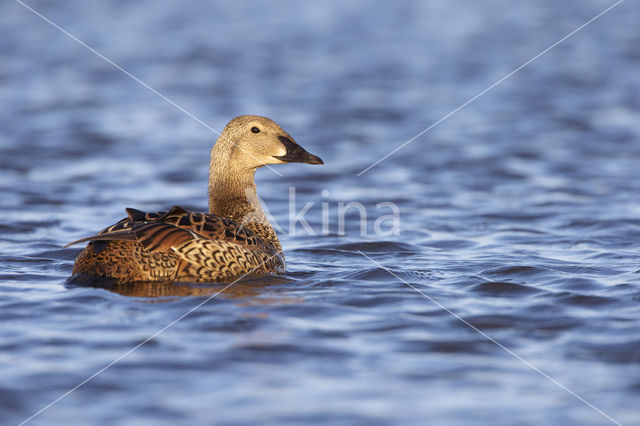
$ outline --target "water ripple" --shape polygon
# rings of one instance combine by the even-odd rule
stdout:
[[[280,227],[288,268],[287,276],[243,279],[213,298],[226,284],[119,283],[83,277],[68,280],[79,247],[61,247],[122,218],[125,206],[158,211],[174,204],[205,211],[209,149],[217,136],[12,1],[0,4],[0,53],[0,208],[0,424],[16,424],[204,301],[203,305],[33,420],[32,424],[253,424],[398,424],[604,424],[608,420],[460,321],[460,317],[624,424],[637,423],[640,388],[640,211],[638,197],[640,143],[638,3],[625,2],[365,173],[358,173],[602,10],[602,1],[472,2],[257,2],[73,2],[34,2],[34,7],[218,130],[233,116],[250,112],[275,118],[304,146],[324,159],[326,166],[277,165],[281,177],[266,169],[256,172],[259,193]],[[400,212],[399,230],[381,236],[374,231],[382,202],[395,202]],[[314,233],[290,232],[289,187],[296,187],[295,211],[312,204],[306,217]],[[363,229],[359,210],[339,217],[340,203],[360,202],[368,215]]]

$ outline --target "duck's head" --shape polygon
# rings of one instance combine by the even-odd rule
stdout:
[[[292,137],[273,121],[265,117],[249,115],[244,115],[232,119],[223,130],[212,150],[212,164],[222,162],[239,169],[245,168],[254,169],[267,165],[274,164],[289,163],[324,164],[320,158],[309,153],[295,142]]]

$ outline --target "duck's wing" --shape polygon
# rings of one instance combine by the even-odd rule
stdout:
[[[182,229],[187,230],[195,234],[200,238],[207,240],[218,241],[223,241],[249,247],[258,248],[267,248],[267,244],[252,231],[244,227],[238,222],[218,215],[192,212],[188,212],[177,206],[175,206],[156,220],[167,224],[171,224]]]
[[[238,222],[216,215],[201,213],[189,212],[179,206],[175,206],[166,212],[145,212],[130,208],[126,209],[128,216],[115,224],[102,230],[95,235],[74,241],[66,245],[66,247],[82,242],[93,241],[138,241],[147,252],[155,252],[173,250],[189,241],[198,239],[207,240],[213,242],[225,242],[245,247],[249,249],[269,249],[264,241],[251,231],[242,227]]]

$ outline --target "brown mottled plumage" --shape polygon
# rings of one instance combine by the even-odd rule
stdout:
[[[255,169],[265,165],[292,162],[323,164],[321,159],[305,151],[277,124],[268,118],[256,116],[240,116],[230,121],[221,134],[211,152],[209,184],[209,214],[188,212],[176,205],[166,212],[149,213],[127,208],[128,217],[90,237],[74,241],[68,245],[89,241],[88,245],[76,258],[73,273],[113,278],[121,282],[144,281],[189,281],[196,282],[221,280],[245,274],[283,273],[285,268],[284,256],[277,236],[260,205],[254,180]]]

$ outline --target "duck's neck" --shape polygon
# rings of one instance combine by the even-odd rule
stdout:
[[[280,252],[281,246],[276,234],[261,206],[256,190],[254,178],[255,170],[243,172],[225,170],[224,166],[219,168],[212,164],[210,168],[209,187],[209,213],[232,219],[255,233],[266,242],[274,246]]]

